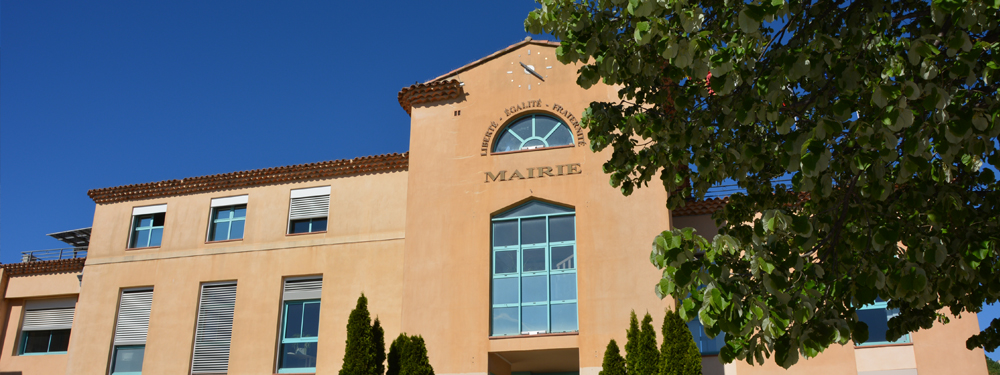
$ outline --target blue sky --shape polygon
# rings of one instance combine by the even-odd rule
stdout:
[[[389,3],[324,1],[240,2],[34,1],[5,1],[0,6],[0,263],[17,262],[21,251],[64,247],[63,243],[45,236],[49,233],[91,226],[95,204],[85,195],[89,189],[403,151],[408,150],[409,118],[395,97],[403,86],[429,80],[524,39],[523,18],[536,6],[531,0],[400,2]],[[979,321],[1000,316],[992,307]]]

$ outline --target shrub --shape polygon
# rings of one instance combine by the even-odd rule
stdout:
[[[700,353],[686,324],[675,311],[667,310],[662,329],[664,339],[660,350],[660,375],[700,375],[702,370]]]
[[[602,365],[602,369],[598,375],[626,375],[626,360],[621,356],[618,345],[614,339],[611,339],[606,349]],[[633,318],[635,317],[633,312]]]

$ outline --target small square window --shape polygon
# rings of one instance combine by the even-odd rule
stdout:
[[[165,212],[142,215],[135,215],[133,218],[131,237],[129,248],[139,248],[160,246],[163,232],[165,217]]]
[[[241,239],[243,238],[246,215],[246,205],[235,205],[233,206],[215,207],[212,211],[211,222],[209,230],[209,241],[221,241]]]
[[[314,218],[310,219],[291,220],[290,230],[290,234],[301,233],[322,232],[327,230],[327,218]]]
[[[112,361],[111,375],[137,375],[141,373],[144,357],[144,353],[145,345],[132,345],[130,346],[115,346]]]
[[[909,343],[910,339],[907,333],[895,341],[890,341],[887,339],[888,321],[893,317],[899,314],[899,309],[888,309],[885,300],[877,299],[875,303],[870,305],[865,305],[857,310],[857,314],[860,321],[866,323],[869,335],[868,341],[858,344],[857,342],[855,346],[881,345],[890,344]]]

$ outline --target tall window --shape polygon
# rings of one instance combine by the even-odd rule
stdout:
[[[133,208],[133,217],[130,234],[129,248],[139,248],[160,246],[164,227],[165,216],[167,204],[153,206],[137,207]]]
[[[216,198],[212,199],[211,204],[212,209],[211,214],[208,241],[221,241],[242,239],[244,234],[244,228],[248,199],[248,195],[242,195],[220,198]]]
[[[492,220],[492,314],[491,335],[496,336],[558,332],[578,332],[576,274],[575,214],[572,209],[536,201],[532,201],[496,216]]]
[[[695,319],[687,323],[687,325],[692,334],[694,342],[697,344],[699,350],[702,355],[717,355],[725,344],[724,338],[725,334],[720,332],[715,338],[710,338],[705,331],[703,326],[697,318]]]
[[[317,355],[318,331],[320,311],[320,299],[322,283],[322,278],[297,278],[285,280],[283,292],[283,303],[278,360],[278,373],[315,373]]]
[[[539,114],[531,114],[518,119],[502,130],[496,142],[492,152],[504,152],[540,148],[570,145],[574,143],[573,135],[568,126],[564,123],[552,117]]]
[[[192,374],[223,374],[228,373],[228,368],[237,286],[236,282],[202,284],[197,317],[196,331],[192,359]]]
[[[111,375],[134,375],[141,374],[144,357],[144,352],[148,329],[153,293],[153,289],[133,289],[122,291],[115,330],[111,368]]]
[[[22,337],[19,354],[24,355],[63,354],[67,352],[70,334],[74,315],[75,298],[73,299],[61,299],[31,300],[26,302],[24,316],[21,329]]]
[[[899,314],[898,309],[887,309],[887,303],[879,298],[877,298],[874,304],[864,306],[858,309],[857,313],[859,320],[867,324],[869,335],[869,340],[856,346],[878,345],[902,343],[909,343],[910,339],[907,333],[895,341],[889,341],[886,336],[888,328],[888,320]]]

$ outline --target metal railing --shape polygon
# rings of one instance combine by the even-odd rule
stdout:
[[[86,258],[87,254],[87,247],[77,247],[75,248],[66,248],[42,250],[22,251],[22,255],[21,262],[29,262],[80,258]]]

